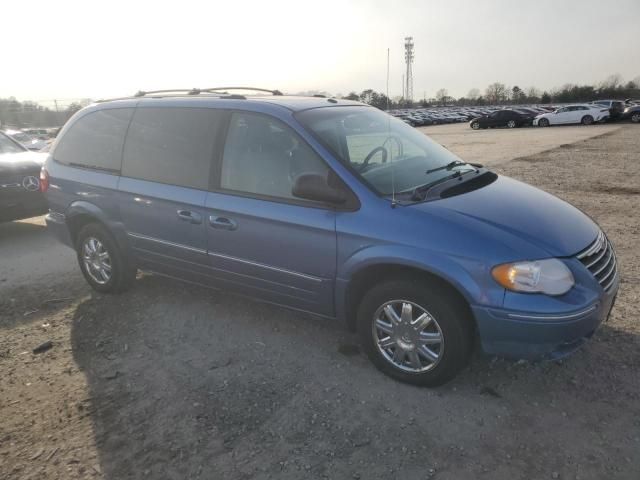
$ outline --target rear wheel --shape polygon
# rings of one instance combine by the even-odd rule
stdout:
[[[592,116],[591,115],[587,115],[583,117],[582,116],[581,123],[584,125],[589,125],[593,124],[594,120]]]
[[[635,112],[631,117],[631,121],[634,123],[640,123],[640,112]]]
[[[510,128],[515,128],[517,125],[515,120],[509,120],[507,123],[507,127]]]
[[[404,382],[424,386],[437,386],[449,381],[467,364],[472,346],[472,323],[467,313],[459,304],[459,299],[442,287],[428,283],[398,279],[381,283],[365,294],[358,310],[358,329],[362,347],[376,367],[389,376]]]
[[[80,268],[85,278],[92,288],[103,293],[114,293],[121,292],[129,288],[136,276],[136,268],[128,264],[124,255],[107,229],[99,223],[91,223],[84,226],[77,235],[76,242],[76,251]]]
[[[548,119],[544,118],[543,118],[538,121],[538,125],[541,127],[548,127],[550,124]]]

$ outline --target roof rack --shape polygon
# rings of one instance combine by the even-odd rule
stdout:
[[[272,90],[260,88],[248,87],[215,87],[202,89],[195,88],[189,89],[169,89],[146,91],[141,90],[137,92],[131,97],[124,97],[109,99],[102,99],[97,101],[97,103],[135,98],[139,98],[151,95],[178,94],[193,96],[191,95],[210,94],[217,95],[225,98],[234,99],[246,99],[246,97],[242,95],[229,93],[229,91],[238,90],[271,93],[269,94],[276,96],[283,96],[282,92],[278,90]]]
[[[240,90],[270,93],[275,96],[280,96],[283,94],[278,90],[272,90],[260,88],[246,87],[216,87],[212,88],[199,89],[197,88],[187,89],[169,89],[149,91],[139,91],[133,96],[138,97],[142,97],[147,95],[171,93],[185,93],[189,95],[197,95],[201,93],[210,93],[229,94],[228,90]]]
[[[260,88],[246,87],[214,87],[216,88],[211,88],[200,90],[203,92],[218,92],[225,93],[229,90],[240,90],[261,92],[270,93],[275,96],[281,96],[284,94],[278,90],[273,90]]]

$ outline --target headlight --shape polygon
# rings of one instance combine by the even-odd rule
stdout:
[[[517,262],[499,265],[492,269],[492,275],[497,282],[504,287],[510,290],[521,292],[532,292],[542,293],[550,295],[562,295],[571,289],[575,283],[574,278],[570,270],[566,267],[564,263],[556,259],[551,258],[542,260]]]

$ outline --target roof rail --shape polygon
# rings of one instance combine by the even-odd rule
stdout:
[[[248,87],[216,87],[214,88],[209,88],[200,90],[203,92],[219,92],[223,93],[229,90],[241,90],[261,92],[270,93],[275,96],[283,96],[282,92],[278,90],[273,90],[260,88]]]
[[[217,95],[221,97],[232,99],[246,99],[246,97],[242,95],[229,93],[228,90],[241,90],[270,93],[275,96],[279,96],[283,95],[281,91],[277,90],[272,90],[260,88],[246,87],[217,87],[213,88],[201,89],[196,88],[188,89],[169,89],[146,91],[141,90],[137,92],[131,97],[124,97],[108,99],[102,99],[95,102],[100,103],[118,100],[123,100],[144,97],[148,95],[178,94],[191,96],[192,95],[208,94]]]

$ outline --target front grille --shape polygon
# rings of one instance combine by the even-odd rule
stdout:
[[[580,261],[593,275],[603,288],[607,293],[614,284],[617,273],[617,265],[615,253],[611,244],[601,230],[596,241],[583,251],[576,256]]]

